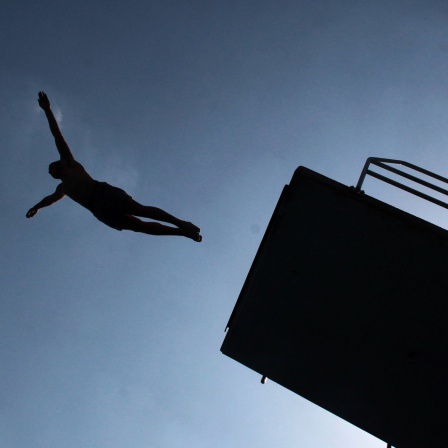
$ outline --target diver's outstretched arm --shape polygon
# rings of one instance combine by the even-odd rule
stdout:
[[[51,132],[55,139],[55,141],[61,160],[74,160],[74,158],[69,147],[65,141],[63,137],[57,122],[51,109],[50,102],[47,95],[42,91],[38,93],[38,101],[39,105],[44,111],[48,120]]]
[[[63,191],[63,187],[61,182],[57,187],[54,193],[45,197],[38,203],[34,206],[26,213],[26,217],[29,218],[33,217],[38,211],[41,208],[49,206],[63,198],[65,195]]]

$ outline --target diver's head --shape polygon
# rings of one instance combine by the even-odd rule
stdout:
[[[62,166],[60,161],[54,161],[56,162],[52,162],[49,166],[49,173],[53,178],[57,179],[61,179],[62,177]]]

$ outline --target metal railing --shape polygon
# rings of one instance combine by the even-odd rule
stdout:
[[[367,174],[401,189],[440,206],[448,209],[448,203],[439,200],[417,190],[380,174],[369,169],[370,165],[375,165],[386,170],[431,189],[448,196],[448,190],[442,188],[388,165],[401,165],[411,169],[442,182],[448,184],[448,179],[424,169],[404,161],[391,159],[373,157],[369,157],[366,161],[358,182],[355,188],[355,192],[361,192],[361,188]]]

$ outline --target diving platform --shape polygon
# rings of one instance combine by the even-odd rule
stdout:
[[[391,445],[400,448],[447,448],[448,439],[448,231],[363,193],[361,189],[364,176],[372,175],[371,165],[385,165],[396,171],[392,165],[406,162],[371,158],[366,166],[356,187],[349,187],[304,167],[299,167],[283,190],[230,318],[221,350],[227,356],[306,399]],[[405,187],[410,193],[417,194],[415,190]],[[437,181],[448,181],[437,175]],[[427,175],[428,171],[420,169],[420,173]]]

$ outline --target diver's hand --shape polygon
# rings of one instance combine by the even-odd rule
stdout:
[[[26,213],[26,217],[29,218],[33,218],[31,217],[35,216],[39,209],[35,206],[33,207]]]
[[[38,102],[40,107],[45,111],[49,110],[50,108],[50,102],[47,95],[42,91],[41,90],[38,94]]]

